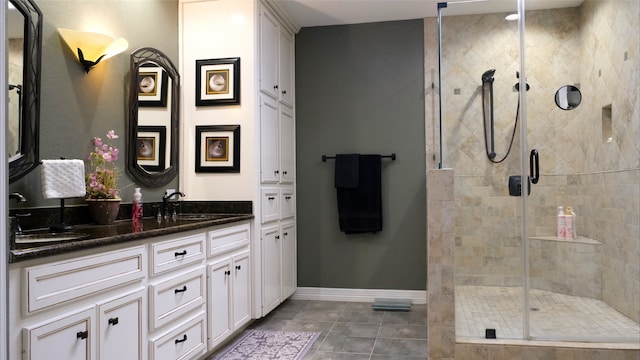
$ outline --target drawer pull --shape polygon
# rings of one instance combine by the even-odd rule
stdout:
[[[181,343],[186,341],[187,340],[187,336],[188,335],[184,334],[182,339],[177,339],[175,340],[175,344]]]
[[[77,338],[82,340],[87,339],[88,335],[88,331],[79,331],[81,332],[77,332]]]
[[[282,234],[286,237],[288,234],[289,233],[285,232]]]
[[[224,274],[226,275],[230,275],[231,273],[231,271],[225,271]]]
[[[187,288],[185,284],[182,289],[175,289],[174,292],[175,293],[177,294],[178,293],[187,291]]]
[[[275,200],[275,197],[269,197],[266,199],[271,200]]]
[[[175,257],[182,256],[186,255],[187,254],[187,250],[183,250],[182,252],[176,252],[174,253]]]
[[[236,265],[235,268],[236,270],[240,270],[241,269],[241,265]]]
[[[112,318],[108,319],[108,324],[111,325],[115,326],[116,325],[120,322],[119,321],[118,317],[114,317],[116,318]]]
[[[290,200],[291,198],[291,196],[285,196],[286,201],[287,200]]]

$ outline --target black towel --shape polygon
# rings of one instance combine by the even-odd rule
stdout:
[[[382,230],[381,174],[381,155],[358,155],[358,182],[357,187],[350,188],[346,187],[337,187],[337,195],[339,219],[340,230],[348,234],[377,232]],[[336,171],[338,171],[338,165],[336,162]]]
[[[335,173],[334,182],[336,188],[357,188],[359,183],[359,154],[337,154],[335,160]]]

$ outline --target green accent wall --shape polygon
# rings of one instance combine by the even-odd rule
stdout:
[[[303,28],[296,36],[296,106],[298,287],[418,290],[426,290],[426,259],[425,128],[424,121],[425,105],[423,19],[417,20],[338,26]],[[382,159],[383,230],[377,233],[347,235],[339,230],[333,159],[322,162],[321,155],[333,156],[338,153],[397,154],[397,160]]]

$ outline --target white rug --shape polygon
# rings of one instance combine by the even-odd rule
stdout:
[[[301,332],[260,330],[252,329],[244,332],[241,337],[222,351],[214,360],[245,360],[249,359],[260,360],[295,360],[302,359],[319,336],[321,332]]]

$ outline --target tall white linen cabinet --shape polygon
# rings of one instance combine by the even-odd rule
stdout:
[[[294,37],[299,27],[288,18],[278,1],[262,0],[180,0],[180,64],[183,96],[181,122],[181,140],[185,145],[181,154],[180,185],[187,195],[204,200],[252,200],[255,218],[252,224],[251,259],[252,268],[251,289],[252,317],[259,318],[267,314],[296,291],[296,225],[295,86]],[[241,162],[239,174],[210,174],[194,173],[194,155],[192,149],[196,149],[195,127],[206,125],[235,125],[241,125]],[[240,105],[195,106],[196,60],[229,58],[240,57]]]

